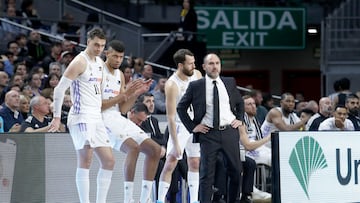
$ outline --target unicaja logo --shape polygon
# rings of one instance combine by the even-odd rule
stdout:
[[[314,138],[307,136],[302,138],[297,142],[292,151],[289,159],[289,163],[295,175],[306,195],[309,200],[310,198],[308,193],[308,189],[311,175],[317,171],[317,170],[326,168],[328,166],[322,149],[318,142]]]

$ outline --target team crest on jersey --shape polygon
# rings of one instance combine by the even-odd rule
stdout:
[[[99,71],[102,71],[102,67],[100,65],[99,67]]]
[[[121,82],[119,79],[117,82],[118,86]]]

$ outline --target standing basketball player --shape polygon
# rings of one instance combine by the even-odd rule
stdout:
[[[106,37],[104,32],[98,28],[94,28],[87,33],[87,45],[86,49],[76,56],[66,69],[59,83],[54,91],[54,111],[52,123],[49,131],[54,132],[59,129],[61,113],[61,108],[66,89],[71,86],[70,91],[73,104],[70,110],[68,118],[68,126],[77,154],[77,160],[76,183],[79,196],[81,203],[89,203],[89,184],[89,169],[92,161],[93,151],[100,162],[100,167],[97,177],[97,190],[96,203],[105,203],[111,180],[114,163],[114,159],[108,136],[101,115],[101,109],[102,101],[100,87],[102,81],[102,77],[104,62],[99,56],[104,49],[106,42]]]

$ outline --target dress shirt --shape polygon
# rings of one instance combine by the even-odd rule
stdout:
[[[220,78],[221,77],[218,77],[214,80],[216,80],[219,94],[219,98],[220,120],[220,126],[229,125],[230,125],[232,121],[236,119],[235,115],[231,112],[230,104],[229,100],[229,96],[224,84]],[[213,127],[213,111],[214,113],[213,104],[213,89],[214,85],[213,83],[213,79],[206,75],[205,77],[206,93],[206,111],[205,115],[202,120],[201,123],[210,127]]]

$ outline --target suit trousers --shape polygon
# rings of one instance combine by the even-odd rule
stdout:
[[[240,160],[239,137],[239,133],[238,129],[235,129],[229,126],[223,130],[210,129],[208,133],[204,134],[199,134],[199,141],[201,150],[200,165],[200,177],[199,196],[200,202],[205,203],[210,203],[212,198],[213,192],[212,188],[214,184],[216,169],[216,163],[218,159],[218,153],[222,153],[227,165],[227,173],[229,177],[229,184],[232,186],[228,188],[228,202],[234,202],[239,196],[240,181],[241,177],[240,175],[242,170],[242,164]]]

